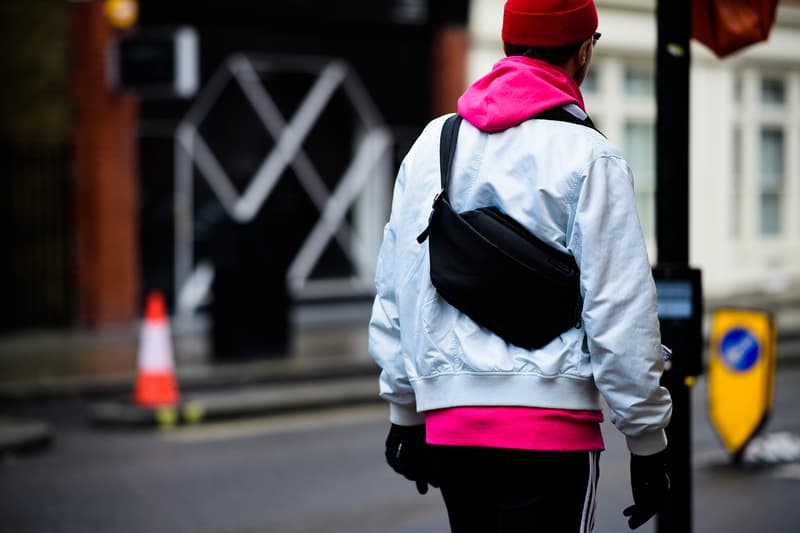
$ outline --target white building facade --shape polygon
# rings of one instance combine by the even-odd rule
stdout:
[[[800,5],[794,2],[781,4],[770,38],[721,61],[702,44],[693,41],[690,98],[690,264],[702,269],[706,295],[717,296],[765,290],[778,291],[800,283]],[[637,203],[652,259],[656,260],[655,225],[655,103],[656,0],[597,0],[602,38],[595,51],[590,75],[582,87],[589,113],[608,138],[623,150],[634,172]],[[500,37],[503,0],[472,0],[470,24],[471,44],[468,73],[471,81],[481,76],[502,56]]]

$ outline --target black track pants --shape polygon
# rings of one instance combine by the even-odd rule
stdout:
[[[589,533],[593,528],[599,452],[551,452],[451,446],[432,446],[435,468],[449,517],[452,533]]]

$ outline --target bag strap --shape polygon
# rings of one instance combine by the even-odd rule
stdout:
[[[441,132],[440,143],[440,165],[441,187],[440,195],[447,199],[447,186],[450,180],[452,164],[455,152],[458,133],[463,117],[458,114],[454,114],[446,120]]]
[[[597,128],[589,116],[587,115],[585,119],[580,119],[562,107],[559,106],[548,109],[532,117],[534,119],[540,119],[560,121],[586,126],[595,130],[602,134]]]
[[[422,233],[417,237],[417,241],[421,243],[425,241],[430,233],[431,222],[438,203],[444,199],[447,199],[447,186],[450,180],[452,164],[454,157],[459,127],[463,119],[459,114],[455,114],[447,118],[442,128],[440,136],[440,174],[441,190],[435,196],[433,201],[431,213],[428,220],[428,223]]]

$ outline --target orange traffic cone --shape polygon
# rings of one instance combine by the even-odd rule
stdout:
[[[135,403],[143,407],[172,406],[178,404],[179,396],[175,375],[169,325],[164,298],[160,292],[154,291],[147,295],[145,315],[142,327],[138,358],[138,372],[135,385],[134,396]]]

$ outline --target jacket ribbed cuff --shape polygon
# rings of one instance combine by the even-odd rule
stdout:
[[[661,451],[667,447],[667,438],[664,430],[660,429],[635,436],[626,436],[626,441],[628,449],[632,454],[643,456],[652,455]]]

